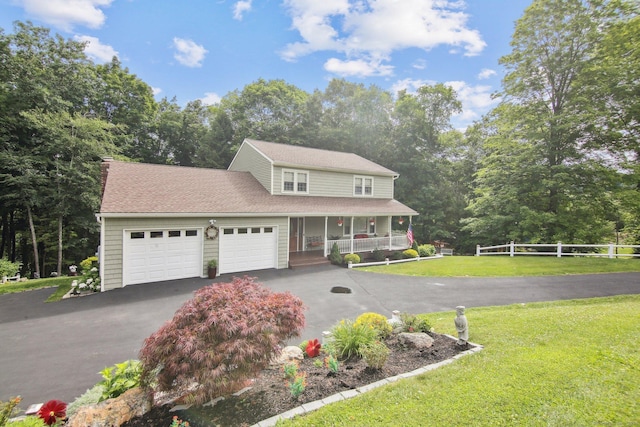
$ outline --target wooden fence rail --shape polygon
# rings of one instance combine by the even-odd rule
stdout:
[[[517,244],[513,241],[507,244],[483,247],[477,244],[476,251],[476,256],[497,255],[508,255],[512,257],[518,255],[542,255],[562,257],[563,256],[591,256],[612,258],[621,257],[640,257],[640,254],[618,254],[616,249],[625,248],[640,249],[640,245],[593,244],[565,244],[561,242],[554,244]],[[587,251],[573,251],[579,248],[583,248],[592,250],[591,252]],[[540,250],[544,248],[548,248],[545,250]]]

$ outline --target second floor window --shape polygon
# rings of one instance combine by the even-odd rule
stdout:
[[[354,196],[373,196],[373,177],[355,176],[354,179]]]
[[[308,193],[308,172],[288,170],[283,170],[283,184],[282,191],[292,193]]]

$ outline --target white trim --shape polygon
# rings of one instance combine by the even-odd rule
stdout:
[[[100,235],[99,260],[99,272],[100,280],[101,292],[105,292],[104,275],[104,267],[106,262],[105,255],[105,233],[106,227],[105,222],[103,217],[100,217],[100,224],[101,228]]]
[[[353,196],[359,198],[363,197],[368,198],[372,198],[374,194],[374,176],[358,175],[354,175],[353,178],[353,188],[352,186]],[[362,182],[362,194],[356,193],[356,180],[361,178]],[[367,179],[371,180],[371,194],[365,194],[365,189],[366,187],[365,183]]]
[[[288,218],[292,216],[315,217],[334,216],[388,216],[386,215],[398,216],[402,215],[410,217],[412,215],[416,216],[419,215],[416,211],[405,212],[373,211],[351,212],[346,212],[343,214],[337,215],[335,210],[330,211],[316,212],[307,212],[303,211],[294,213],[293,216],[291,212],[272,212],[250,213],[233,213],[225,212],[219,213],[215,212],[205,213],[165,213],[161,212],[155,213],[100,213],[101,218],[198,218],[208,218],[212,217],[225,218],[244,218],[279,217]]]

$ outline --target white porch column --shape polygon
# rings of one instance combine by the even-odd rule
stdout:
[[[324,229],[324,246],[323,244],[324,251],[323,251],[325,258],[328,254],[328,216],[325,216]]]
[[[388,219],[389,226],[388,227],[389,245],[389,250],[393,249],[392,248],[393,237],[392,234],[392,216],[389,216]]]
[[[350,221],[350,253],[353,253],[354,237],[354,216],[351,216]]]

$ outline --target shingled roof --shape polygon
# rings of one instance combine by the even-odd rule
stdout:
[[[292,214],[309,216],[340,215],[417,215],[415,211],[393,199],[293,196],[284,195],[280,196],[271,195],[250,173],[224,170],[113,161],[103,163],[104,187],[100,214],[104,216],[133,216],[137,215],[182,214],[186,216],[194,216],[200,214],[229,214],[245,216],[288,215]]]
[[[398,177],[397,173],[380,165],[366,159],[356,154],[283,144],[250,139],[245,139],[244,143],[251,145],[278,166],[293,167],[301,167],[337,171],[354,172]]]

